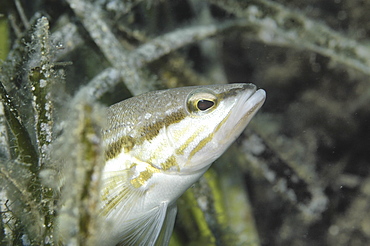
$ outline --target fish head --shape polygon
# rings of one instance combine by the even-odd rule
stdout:
[[[182,105],[183,112],[184,116],[180,121],[169,125],[166,129],[167,135],[177,159],[177,163],[182,173],[193,172],[206,168],[222,154],[241,133],[264,102],[266,96],[265,91],[261,89],[257,90],[255,85],[248,83],[237,83],[239,84],[217,85],[189,88],[183,98],[179,100]]]

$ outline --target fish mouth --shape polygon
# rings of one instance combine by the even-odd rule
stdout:
[[[224,133],[227,133],[223,136],[225,141],[233,142],[237,138],[246,127],[253,117],[261,107],[265,101],[266,97],[266,92],[262,89],[257,89],[256,85],[250,84],[246,84],[243,89],[237,103],[228,118],[228,121],[225,126],[229,130],[225,129]]]
[[[266,97],[266,92],[262,89],[257,89],[254,85],[254,88],[249,88],[242,96],[238,105],[237,104],[234,113],[235,111],[235,117],[237,118],[241,117],[236,125],[237,129],[239,127],[245,128],[249,122],[261,107],[265,101]]]
[[[245,84],[242,89],[244,90],[241,93],[240,98],[237,100],[239,101],[235,107],[234,113],[235,112],[240,116],[238,117],[242,116],[241,120],[245,117],[251,116],[251,117],[260,109],[264,102],[266,98],[266,92],[262,89],[258,89],[257,91],[257,87],[253,84]]]
[[[252,93],[245,94],[247,95],[245,97],[244,95],[241,101],[243,102],[244,100],[243,107],[243,111],[245,111],[244,115],[248,117],[250,114],[254,114],[252,116],[260,109],[264,102],[266,98],[266,92],[262,89],[258,89],[258,91],[255,87]]]

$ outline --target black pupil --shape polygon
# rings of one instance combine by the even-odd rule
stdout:
[[[198,109],[202,111],[204,111],[210,108],[214,105],[214,102],[213,101],[205,100],[199,100],[197,104]]]

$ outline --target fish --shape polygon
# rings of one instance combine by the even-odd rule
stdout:
[[[174,226],[177,210],[176,200],[201,177],[216,159],[221,156],[243,131],[252,118],[264,103],[266,96],[265,91],[250,83],[235,83],[229,84],[183,87],[149,92],[117,103],[108,108],[108,126],[103,131],[103,140],[105,148],[105,163],[102,178],[100,217],[104,220],[104,227],[96,235],[98,245],[123,245],[127,246],[140,245],[144,246],[159,245],[168,245]]]

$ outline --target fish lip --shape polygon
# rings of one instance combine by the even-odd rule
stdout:
[[[238,137],[248,124],[253,117],[261,107],[265,101],[266,97],[266,92],[262,89],[257,89],[256,85],[250,84],[245,86],[246,90],[240,99],[240,101],[229,117],[231,121],[233,118],[234,120],[233,128],[228,130],[230,136]]]
[[[256,86],[248,97],[247,95],[243,103],[241,103],[242,116],[239,121],[243,121],[245,118],[249,118],[248,122],[261,107],[265,101],[266,99],[266,92],[262,89],[258,89],[258,91]]]
[[[257,87],[253,84],[244,84],[246,85],[242,88],[246,91],[243,93],[245,93],[242,97],[238,106],[236,106],[240,108],[239,109],[235,111],[243,112],[240,114],[243,115],[240,119],[241,120],[246,117],[250,116],[251,117],[259,110],[265,101],[266,99],[266,92],[262,89],[258,89],[257,91]]]
[[[261,89],[255,89],[253,93],[251,94],[249,98],[246,99],[246,101],[248,101],[252,100],[252,102],[255,102],[256,106],[251,108],[256,108],[257,111],[262,105],[265,101],[266,99],[266,94],[265,90]]]
[[[242,88],[245,92],[244,99],[245,100],[241,99],[243,107],[246,106],[248,107],[248,104],[252,104],[255,103],[257,108],[255,109],[257,110],[261,107],[264,102],[266,98],[266,92],[262,89],[257,89],[257,86],[251,83],[246,83],[245,85],[244,83]],[[253,109],[254,107],[250,108]]]

